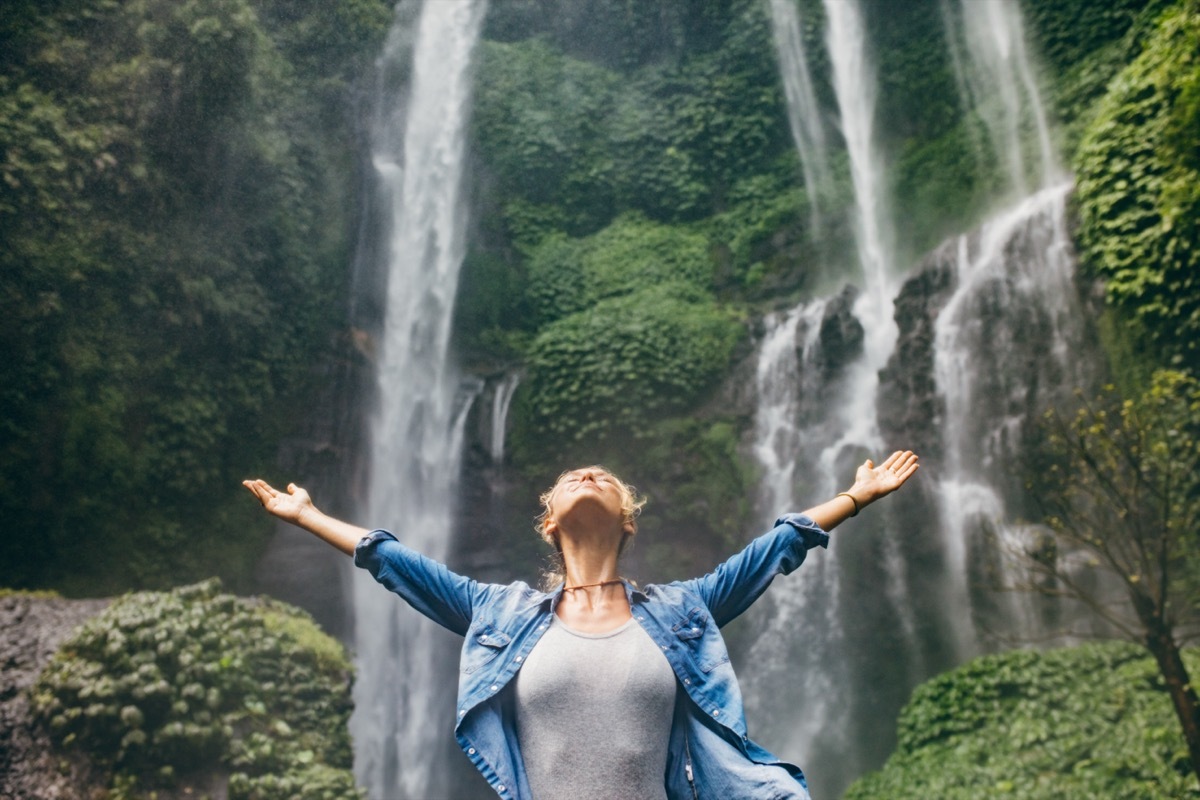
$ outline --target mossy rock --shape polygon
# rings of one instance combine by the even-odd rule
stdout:
[[[221,592],[215,579],[167,592],[128,593],[85,624],[60,649],[32,687],[33,709],[58,747],[79,749],[112,773],[112,790],[121,795],[198,780],[209,783],[213,774],[227,775],[230,800],[267,800],[297,797],[336,800],[362,797],[350,772],[352,756],[347,724],[352,705],[350,694],[352,667],[342,646],[321,631],[308,614],[274,600],[241,598]]]

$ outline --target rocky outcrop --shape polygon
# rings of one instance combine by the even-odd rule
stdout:
[[[32,722],[28,690],[60,645],[81,624],[109,605],[109,600],[73,600],[16,594],[0,598],[0,627],[5,633],[0,639],[0,797],[27,800],[90,800],[94,790],[104,787],[104,779],[83,759],[64,756],[53,749],[48,735]]]
[[[938,313],[955,287],[953,260],[955,242],[948,242],[923,260],[901,289],[894,304],[899,336],[892,358],[881,373],[877,404],[880,429],[887,442],[911,442],[909,446],[928,461],[940,460],[942,447],[940,432],[941,406],[939,402],[934,370],[935,321]]]

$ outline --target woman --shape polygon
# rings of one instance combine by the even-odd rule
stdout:
[[[898,489],[918,470],[918,459],[911,451],[896,451],[878,467],[866,460],[849,490],[800,514],[791,514],[703,578],[638,588],[617,576],[618,555],[635,531],[640,502],[631,488],[599,466],[565,472],[544,496],[539,531],[561,554],[564,581],[547,594],[524,584],[481,584],[409,549],[384,530],[369,531],[323,515],[302,488],[290,484],[285,495],[259,479],[244,482],[270,513],[315,534],[354,558],[356,563],[423,614],[465,638],[461,657],[455,734],[461,748],[502,798],[550,798],[808,798],[801,769],[780,761],[747,738],[741,695],[719,628],[745,611],[778,574],[788,574],[802,563],[809,548],[828,545],[827,532],[874,501]]]

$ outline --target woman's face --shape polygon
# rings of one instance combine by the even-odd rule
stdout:
[[[627,500],[625,487],[608,472],[598,467],[585,467],[565,473],[555,485],[549,504],[550,512],[548,522],[553,521],[557,527],[574,522],[584,522],[588,524],[615,524],[632,532],[632,522],[625,522]]]

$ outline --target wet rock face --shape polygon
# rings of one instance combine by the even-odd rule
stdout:
[[[853,312],[853,306],[860,292],[856,287],[848,285],[827,304],[820,325],[820,349],[818,360],[824,385],[832,383],[845,367],[856,360],[862,353],[864,337],[864,328]]]
[[[940,424],[942,409],[938,397],[934,368],[935,319],[955,287],[954,252],[949,243],[927,257],[903,286],[895,301],[895,318],[900,333],[893,355],[880,375],[878,410],[880,428],[886,442],[911,442],[910,447],[929,461],[940,460],[941,450]]]
[[[16,595],[0,598],[0,629],[5,633],[0,639],[0,797],[33,800],[87,800],[107,784],[81,759],[66,757],[52,749],[49,737],[32,722],[28,690],[59,646],[77,627],[109,605],[109,600],[73,600]]]

